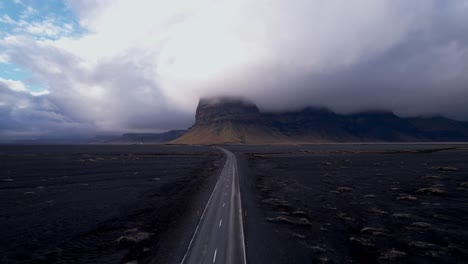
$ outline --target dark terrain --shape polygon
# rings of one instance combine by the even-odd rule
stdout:
[[[317,145],[226,145],[238,158],[248,263],[468,263],[468,145],[456,144],[324,144]],[[117,145],[33,146],[4,146],[0,147],[0,223],[2,238],[0,245],[1,263],[179,263],[185,251],[225,161],[221,151],[207,146]]]
[[[241,177],[241,187],[245,224],[248,263],[468,263],[468,153],[468,145],[395,145],[391,144],[373,145],[361,145],[331,144],[326,145],[268,146],[230,146],[229,149],[238,155]]]
[[[4,146],[0,147],[0,232],[2,236],[0,244],[0,263],[138,263],[178,263],[185,252],[189,240],[218,176],[219,168],[225,163],[221,151],[208,147],[172,146],[124,146],[94,145],[72,146]]]

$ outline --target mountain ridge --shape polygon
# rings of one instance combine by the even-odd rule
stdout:
[[[446,141],[468,141],[468,122],[462,122],[443,117],[422,117],[402,118],[390,111],[377,110],[346,114],[339,114],[322,107],[306,107],[301,110],[277,113],[269,112],[261,112],[253,102],[240,98],[221,97],[223,98],[215,98],[201,99],[196,111],[195,122],[182,136],[170,142],[176,144],[221,144],[225,143],[258,144],[314,143],[329,142],[423,142]]]

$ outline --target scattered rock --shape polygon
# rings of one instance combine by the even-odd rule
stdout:
[[[375,198],[378,196],[371,194],[367,195],[362,196],[365,198]]]
[[[304,211],[298,210],[296,211],[294,211],[290,214],[297,217],[308,217],[308,216]]]
[[[123,236],[119,237],[116,241],[119,247],[123,248],[135,245],[147,240],[153,235],[152,233],[144,232],[139,232],[138,229],[132,229],[125,231]]]
[[[397,200],[401,200],[414,201],[418,199],[414,196],[407,194],[399,194],[399,196],[395,199]]]
[[[423,179],[427,179],[438,180],[442,179],[442,177],[438,175],[427,175],[423,177]]]
[[[318,263],[329,263],[330,259],[329,261],[329,258],[325,257],[320,257],[319,260],[320,262]]]
[[[327,205],[323,205],[322,208],[332,210],[337,210],[337,207],[334,207],[329,204],[325,204]]]
[[[375,236],[388,236],[387,232],[388,231],[382,228],[364,227],[366,228],[361,229],[361,233],[370,235]]]
[[[322,247],[318,246],[310,246],[310,249],[316,253],[325,253],[326,251],[326,249]]]
[[[375,247],[375,246],[370,239],[361,237],[357,237],[352,236],[349,240],[354,244],[356,244],[360,246],[369,247]]]
[[[406,257],[407,255],[405,252],[396,250],[394,249],[392,249],[388,251],[383,253],[379,258],[385,260],[396,260],[401,259]]]
[[[393,187],[389,190],[396,191],[400,190],[401,189],[397,187]]]
[[[353,221],[354,219],[346,213],[340,212],[339,214],[338,212],[338,217],[343,220],[348,221]]]
[[[423,222],[413,222],[412,225],[413,227],[422,228],[428,228],[432,226],[431,224]]]
[[[301,234],[295,233],[293,233],[292,236],[296,238],[303,239],[307,238],[306,237],[306,236]]]
[[[369,212],[376,214],[384,215],[388,215],[389,214],[388,212],[381,209],[379,209],[374,207],[370,209]]]
[[[407,218],[407,219],[411,218],[411,215],[406,213],[394,213],[393,215],[392,213],[392,217],[397,218]]]
[[[348,193],[354,191],[354,189],[350,187],[339,187],[338,189],[337,187],[337,192],[340,193]]]
[[[425,251],[422,255],[431,257],[432,258],[439,258],[441,254],[447,254],[443,251]]]
[[[432,170],[443,171],[458,171],[459,169],[455,167],[451,166],[440,166],[436,167],[431,167]]]
[[[271,222],[275,222],[289,224],[302,226],[306,226],[311,225],[311,224],[307,218],[298,218],[283,216],[278,216],[276,217],[266,218],[267,221]]]
[[[421,194],[438,195],[442,195],[446,193],[445,191],[437,187],[428,187],[424,188],[421,188],[416,191],[416,193]]]
[[[160,177],[156,177],[151,179],[153,180],[151,181],[160,181],[161,180]]]
[[[432,206],[440,206],[440,203],[436,203],[426,202],[421,202],[421,205]]]
[[[462,255],[468,256],[468,249],[466,249],[466,246],[463,246],[455,244],[449,244],[447,247],[447,249],[454,253]]]
[[[424,249],[434,249],[438,248],[438,246],[434,244],[429,243],[422,241],[411,241],[409,244],[410,246],[419,248]]]

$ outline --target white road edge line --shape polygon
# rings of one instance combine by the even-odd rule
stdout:
[[[219,177],[218,179],[207,203],[205,207],[198,223],[186,251],[182,260],[181,263],[182,264],[184,263],[188,253],[193,243],[193,241],[198,231],[199,226],[210,203],[212,199],[214,193],[218,186],[219,182]],[[242,233],[241,231],[242,249],[244,264],[248,263],[247,262],[246,260],[245,239],[244,230],[243,226],[242,205],[240,193],[240,188],[239,179],[237,176],[237,183],[239,187],[239,196],[240,205],[239,203],[240,222]],[[228,158],[222,171],[226,168],[230,155],[228,154],[233,154],[221,148],[217,148],[222,150],[227,154]],[[216,247],[213,258],[213,263],[215,263],[216,259],[217,249]],[[233,178],[236,171],[235,168],[237,165],[237,159],[236,161],[236,165],[232,167],[233,169]],[[225,204],[223,202],[223,208]],[[227,196],[227,193],[224,194]],[[234,158],[235,160],[235,155]]]
[[[219,226],[220,228],[222,224],[222,219],[220,219]]]
[[[239,178],[237,173],[237,183],[239,187],[239,200],[240,204],[239,206],[240,214],[241,220],[240,218],[240,222],[242,233],[241,231],[242,247],[244,263],[245,264],[247,263],[246,258],[245,240],[244,233],[243,221],[242,208],[242,203],[241,196]],[[236,166],[237,168],[237,160],[235,160],[236,162],[235,166],[233,168],[233,177],[235,172],[236,174],[237,172],[235,169]]]
[[[223,203],[223,207],[225,207],[225,203]]]
[[[217,251],[217,247],[214,252],[213,261],[214,264],[216,260]]]
[[[193,243],[193,241],[198,231],[199,226],[210,203],[212,199],[214,193],[217,187],[219,182],[219,177],[218,179],[207,203],[205,206],[205,207],[200,218],[195,230],[190,241],[189,245],[188,245],[186,253],[184,255],[183,259],[181,260],[181,264],[183,264],[184,263],[188,253]],[[224,169],[227,165],[227,159],[225,165],[223,168],[224,171]]]

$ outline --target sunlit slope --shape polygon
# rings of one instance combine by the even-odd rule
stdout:
[[[197,107],[195,124],[182,136],[170,142],[176,144],[217,144],[230,143],[263,144],[319,143],[338,142],[402,142],[447,141],[468,141],[467,123],[447,119],[443,122],[435,122],[439,119],[415,118],[402,118],[389,111],[370,111],[348,114],[338,114],[324,108],[317,108],[309,107],[298,111],[279,113],[261,113],[255,104],[245,100],[236,98],[217,98],[213,99],[202,99]]]
[[[216,124],[196,126],[192,127],[189,131],[179,138],[171,142],[177,144],[211,144],[234,143],[261,144],[267,143],[290,142],[291,139],[279,132],[265,127],[254,124],[247,124],[231,122],[227,121],[228,122],[221,122]]]

